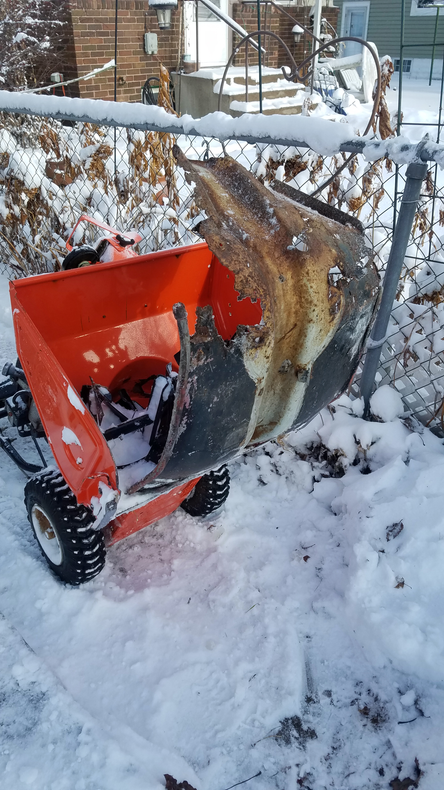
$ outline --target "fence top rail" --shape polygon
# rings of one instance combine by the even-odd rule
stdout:
[[[397,165],[433,161],[444,169],[444,144],[437,144],[425,137],[420,143],[413,143],[403,136],[381,140],[369,135],[365,137],[351,136],[350,126],[346,123],[298,115],[254,115],[248,114],[235,118],[221,112],[213,112],[197,120],[186,114],[180,118],[166,112],[163,108],[135,103],[117,102],[40,95],[18,92],[0,91],[0,111],[50,118],[63,121],[84,122],[113,127],[128,127],[144,131],[214,138],[220,141],[233,140],[254,144],[290,146],[312,149],[321,156],[333,155],[340,152],[361,153],[370,161],[385,157],[391,158]]]

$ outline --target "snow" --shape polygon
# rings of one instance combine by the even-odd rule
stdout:
[[[310,98],[310,103],[315,105],[321,102],[322,100],[319,94],[310,94],[309,92],[299,91],[293,95],[283,96],[273,99],[266,99],[266,91],[264,91],[264,97],[262,103],[263,111],[288,107],[294,107],[302,105],[307,98]],[[234,111],[250,113],[259,112],[260,105],[259,100],[245,102],[245,101],[232,100],[230,104],[230,109]],[[274,83],[270,83],[270,90],[273,90]],[[285,85],[288,91],[288,83]],[[245,95],[244,90],[242,95]]]
[[[82,446],[80,441],[76,435],[72,430],[65,426],[62,430],[62,440],[66,445],[70,445],[74,444],[80,446]]]
[[[69,85],[78,82],[79,80],[86,81],[95,77],[102,72],[110,69],[115,67],[115,63],[114,58],[102,66],[98,67],[85,75],[82,75],[82,77],[75,78],[58,83],[59,87]],[[54,82],[46,86],[36,88],[28,89],[23,92],[27,93],[39,93],[46,90],[52,90],[54,86]]]
[[[114,513],[118,499],[118,493],[101,481],[99,484],[100,497],[92,497],[91,502],[92,510],[96,520],[96,528],[101,528],[106,525],[104,524],[109,522],[112,513]],[[108,519],[105,521],[107,513],[109,513]]]
[[[377,389],[371,398],[370,403],[371,410],[374,415],[380,418],[385,422],[391,422],[403,414],[404,408],[401,396],[398,391],[388,385],[383,385]]]
[[[80,119],[88,119],[95,123],[106,123],[143,128],[147,125],[156,130],[167,130],[179,134],[215,137],[219,140],[261,138],[266,138],[277,141],[282,140],[306,145],[320,155],[326,156],[336,154],[344,145],[348,151],[351,145],[361,145],[365,142],[364,155],[370,160],[379,158],[386,153],[395,163],[404,164],[416,160],[416,146],[411,145],[411,139],[402,137],[378,142],[372,141],[371,137],[356,137],[353,124],[353,111],[348,118],[329,112],[328,117],[321,117],[326,110],[325,105],[321,105],[319,118],[315,112],[309,117],[301,115],[256,115],[247,113],[235,119],[221,112],[211,113],[197,120],[188,115],[177,118],[159,107],[121,102],[117,103],[97,100],[73,99],[67,97],[43,96],[27,93],[0,91],[0,108],[9,111],[22,111],[40,115],[54,115],[67,118],[74,116]],[[444,168],[444,146],[431,142],[427,146],[428,153]],[[23,158],[14,165],[27,177],[24,167]],[[45,189],[50,186],[54,189],[54,185],[46,179]],[[33,186],[31,175],[29,189]],[[358,110],[362,114],[362,105]]]
[[[71,404],[79,411],[83,414],[85,412],[85,408],[82,402],[78,396],[70,385],[68,385],[67,392],[67,396]]]

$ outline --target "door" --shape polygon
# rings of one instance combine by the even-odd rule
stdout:
[[[225,66],[228,59],[228,26],[205,6],[199,2],[198,7],[198,54],[200,67],[217,66]],[[196,3],[190,0],[184,3],[185,19],[185,52],[191,56],[191,61],[195,62],[196,58]],[[224,14],[228,16],[228,0],[211,0]]]
[[[370,2],[344,2],[343,6],[342,15],[341,36],[352,36],[366,40],[368,23],[369,10]],[[356,42],[345,42],[343,51],[341,53],[343,57],[362,53],[362,46]]]

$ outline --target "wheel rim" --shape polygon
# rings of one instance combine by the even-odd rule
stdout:
[[[38,505],[34,505],[31,514],[33,527],[38,541],[46,557],[55,565],[61,565],[63,557],[62,550],[57,531],[53,523],[45,511],[41,509]]]

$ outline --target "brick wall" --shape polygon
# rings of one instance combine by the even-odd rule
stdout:
[[[140,101],[142,87],[147,77],[159,75],[159,62],[171,69],[176,69],[179,49],[179,11],[172,11],[172,25],[170,30],[159,30],[155,11],[149,8],[147,0],[118,0],[117,92],[117,101]],[[115,42],[115,18],[116,0],[70,0],[72,35],[68,44],[70,65],[65,73],[68,78],[85,74],[114,58]],[[69,94],[87,98],[114,100],[114,70],[110,69],[94,79],[79,83]],[[145,32],[157,33],[158,39],[158,55],[147,55],[144,51],[143,38]]]
[[[118,0],[117,101],[140,101],[142,87],[147,77],[159,75],[159,62],[171,70],[176,70],[178,61],[180,26],[180,8],[172,13],[172,25],[169,31],[158,29],[156,12],[148,7],[148,0]],[[70,0],[71,22],[66,38],[66,60],[63,67],[65,78],[73,78],[89,72],[114,58],[116,0]],[[284,40],[298,64],[311,52],[310,38],[306,35],[296,47],[291,30],[295,23],[271,7],[262,8],[262,27],[274,32]],[[114,99],[114,72],[112,69],[95,78],[69,87],[67,95],[109,100]],[[249,33],[257,29],[257,16],[256,5],[245,3],[236,3],[233,7],[233,16]],[[283,47],[267,36],[264,45],[266,50],[265,65],[275,67],[288,64]],[[290,15],[306,26],[310,25],[309,6],[284,6]],[[157,33],[158,39],[158,55],[148,55],[144,53],[143,38],[145,32]],[[334,7],[323,7],[322,14],[334,27],[337,23],[338,9]],[[249,63],[257,64],[257,56],[250,47]],[[236,63],[242,65],[246,57],[241,52],[237,57]]]
[[[296,46],[292,32],[295,22],[273,7],[267,7],[261,6],[261,27],[277,34],[285,42],[297,64],[301,63],[311,52],[311,37],[304,35]],[[233,17],[248,33],[257,30],[257,9],[255,4],[246,2],[233,4]],[[269,36],[265,36],[265,41],[261,44],[267,51],[264,57],[265,65],[274,68],[289,64],[283,47]],[[306,27],[310,29],[310,6],[288,5],[283,8],[295,19]],[[322,16],[336,29],[339,9],[332,6],[322,7]],[[249,46],[249,65],[258,63],[257,54]],[[245,48],[236,56],[235,63],[241,66],[245,61]]]

